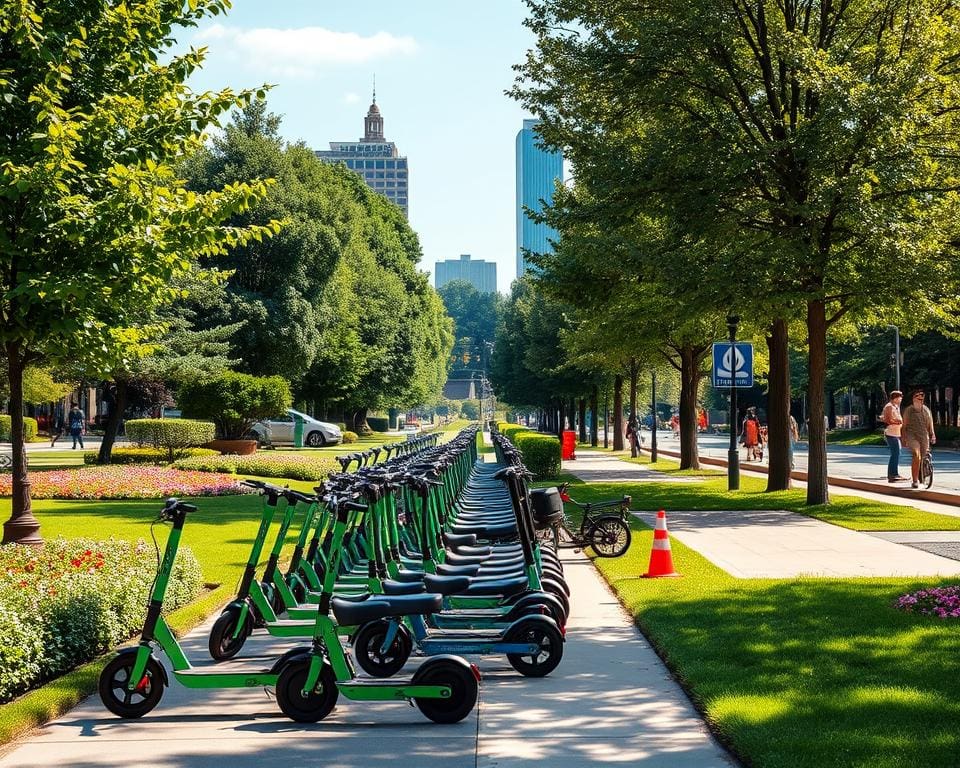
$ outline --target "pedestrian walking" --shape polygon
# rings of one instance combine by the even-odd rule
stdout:
[[[639,456],[639,433],[637,421],[635,416],[631,415],[628,420],[625,431],[625,434],[629,442],[631,451],[631,457],[635,458]]]
[[[758,420],[754,408],[748,409],[741,428],[741,441],[746,449],[746,461],[751,461],[756,458],[760,437],[760,424]]]
[[[679,415],[675,413],[671,415],[670,424],[674,438],[679,440],[680,430],[680,422]]]
[[[73,442],[72,449],[76,449],[79,442],[80,449],[84,449],[83,439],[83,435],[85,431],[85,419],[84,412],[78,407],[77,403],[71,403],[71,409],[67,416],[67,421]]]
[[[902,413],[902,422],[901,433],[904,444],[912,451],[911,474],[911,488],[919,488],[919,471],[922,458],[936,441],[932,413],[924,404],[925,396],[923,390],[917,390],[912,393],[911,404]]]
[[[63,436],[64,430],[64,418],[58,407],[57,412],[51,416],[50,426],[51,444],[51,448],[55,446],[56,441]]]
[[[793,471],[795,467],[794,455],[796,448],[796,444],[799,440],[799,429],[797,421],[792,414],[789,414],[789,435],[790,439],[789,444],[789,462],[790,470]]]
[[[888,464],[887,477],[889,483],[904,481],[908,479],[899,475],[899,461],[901,445],[901,433],[903,421],[901,414],[900,407],[903,397],[902,391],[894,390],[890,394],[888,403],[884,407],[881,416],[881,422],[885,425],[884,434],[890,453]]]

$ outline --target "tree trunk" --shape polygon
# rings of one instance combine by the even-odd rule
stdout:
[[[788,325],[785,319],[775,319],[771,325],[766,341],[769,353],[768,402],[767,416],[768,420],[768,444],[769,465],[767,491],[789,490],[791,486],[791,439],[789,422],[791,393],[790,386],[790,373],[788,347]]]
[[[354,431],[361,435],[368,433],[369,427],[366,422],[368,410],[367,408],[361,408],[353,412],[352,417],[352,426],[351,431]]]
[[[700,469],[697,438],[698,421],[697,414],[697,401],[700,379],[700,356],[692,345],[683,345],[680,351],[681,365],[681,384],[679,409],[681,469]]]
[[[591,422],[590,441],[592,447],[598,447],[599,441],[599,416],[598,411],[599,389],[596,383],[593,387],[590,399]]]
[[[16,343],[8,343],[6,347],[10,393],[9,402],[11,421],[12,475],[12,510],[10,519],[4,523],[2,544],[13,543],[36,545],[42,544],[43,540],[39,533],[40,523],[33,515],[32,510],[24,434],[23,411],[24,407],[23,392],[23,376],[24,362],[20,345]]]
[[[827,393],[826,403],[825,401],[826,414],[828,418],[828,425],[829,429],[836,429],[836,402],[835,391],[832,390]]]
[[[823,301],[810,301],[807,306],[807,326],[809,350],[808,357],[808,458],[807,505],[825,504],[829,502],[827,469],[826,434],[824,423],[825,410],[824,389],[826,366],[826,313]]]
[[[614,380],[614,403],[613,407],[614,411],[613,424],[613,451],[622,451],[624,447],[623,403],[623,375],[617,374]]]
[[[586,398],[581,397],[578,402],[578,416],[579,422],[578,426],[579,432],[578,438],[581,443],[587,443],[586,416]]]
[[[567,413],[566,404],[562,398],[559,401],[558,417],[555,429],[555,433],[562,441],[562,434],[565,425]]]
[[[112,399],[110,412],[104,427],[104,434],[98,455],[97,464],[111,464],[112,450],[126,406],[128,395],[128,385],[125,379],[117,379],[114,384],[114,391]],[[173,461],[172,449],[170,449],[169,461]]]

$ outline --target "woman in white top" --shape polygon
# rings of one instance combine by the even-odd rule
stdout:
[[[884,433],[890,452],[888,467],[888,482],[895,482],[907,479],[899,475],[899,460],[901,441],[901,427],[903,422],[899,406],[903,397],[902,392],[895,390],[890,393],[889,402],[885,405],[880,419],[886,426]]]

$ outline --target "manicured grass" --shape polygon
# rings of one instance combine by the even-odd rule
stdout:
[[[960,628],[957,623],[902,613],[891,607],[897,596],[917,588],[952,583],[943,579],[849,579],[737,580],[673,538],[673,560],[683,579],[643,580],[652,544],[652,532],[636,520],[632,547],[623,558],[593,560],[718,734],[746,765],[762,768],[868,768],[915,768],[957,765],[960,754]],[[573,494],[588,501],[630,492],[640,507],[695,508],[692,501],[720,508],[721,497],[713,489],[697,495],[685,487],[643,484],[589,485],[578,483]],[[765,508],[783,508],[788,505],[767,503]],[[839,514],[827,509],[824,518]]]
[[[836,430],[827,433],[827,442],[834,445],[857,446],[865,445],[872,446],[882,446],[886,445],[881,429],[877,429],[859,428],[861,429],[841,430]]]

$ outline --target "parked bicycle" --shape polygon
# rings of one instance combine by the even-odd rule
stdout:
[[[534,489],[531,494],[538,536],[541,540],[552,545],[555,549],[592,547],[598,556],[611,558],[623,555],[629,547],[632,537],[628,521],[632,499],[628,494],[618,499],[581,503],[572,498],[568,492],[569,484],[565,483],[557,487]],[[572,503],[583,512],[579,526],[572,524],[565,514],[563,503]]]

